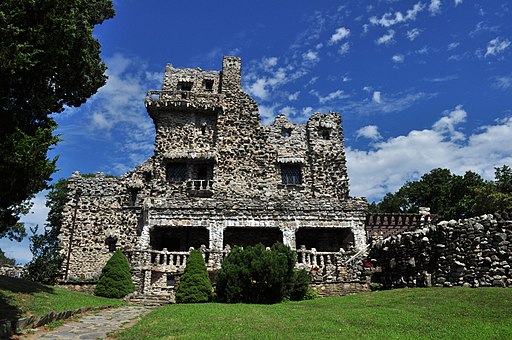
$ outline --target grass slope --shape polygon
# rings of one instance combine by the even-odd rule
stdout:
[[[12,320],[31,315],[42,316],[52,311],[58,312],[77,309],[82,307],[115,306],[119,306],[125,304],[123,300],[102,298],[81,293],[70,291],[62,288],[43,285],[35,282],[3,276],[0,276],[0,319],[5,319]]]
[[[470,339],[512,339],[512,289],[492,288],[467,289],[459,288],[434,288],[432,289],[409,289],[386,291],[342,297],[317,299],[309,301],[293,302],[272,305],[214,304],[168,305],[153,311],[132,328],[114,335],[117,339],[196,339],[240,338],[253,339],[279,339],[292,338],[317,339],[368,338],[372,339],[393,338],[447,338]]]

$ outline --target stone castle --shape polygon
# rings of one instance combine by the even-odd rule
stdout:
[[[244,246],[260,243],[269,246],[280,241],[298,252],[298,265],[316,272],[318,281],[350,282],[350,260],[366,250],[365,222],[367,207],[366,199],[350,197],[340,113],[314,113],[304,125],[291,123],[285,115],[279,115],[271,126],[261,126],[256,102],[241,89],[241,60],[236,57],[223,57],[222,71],[209,71],[193,68],[176,68],[167,64],[161,91],[148,91],[145,101],[146,108],[155,125],[156,133],[154,156],[121,177],[73,175],[69,180],[69,190],[60,237],[64,257],[64,281],[96,277],[115,249],[123,250],[129,257],[138,292],[165,294],[172,290],[183,269],[190,247],[201,248],[209,269],[213,271],[221,265],[223,256],[235,245]]]

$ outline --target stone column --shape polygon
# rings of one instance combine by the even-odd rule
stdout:
[[[279,228],[283,234],[283,244],[288,246],[292,249],[296,249],[296,232],[298,228],[297,227],[283,226]]]
[[[216,222],[212,222],[207,228],[209,232],[209,239],[210,259],[208,265],[209,269],[216,269],[220,268],[222,261],[223,257],[222,253],[223,247],[223,233],[226,225]]]

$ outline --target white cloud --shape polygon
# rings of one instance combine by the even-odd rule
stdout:
[[[500,37],[496,37],[498,38],[493,39],[488,43],[486,52],[484,56],[485,57],[489,56],[490,55],[497,55],[501,53],[510,46],[511,42],[507,39],[502,40]]]
[[[330,93],[325,96],[320,95],[317,90],[311,90],[310,93],[318,98],[320,104],[324,104],[325,103],[333,100],[338,99],[348,98],[349,96],[345,94],[343,90],[338,90]]]
[[[345,42],[345,43],[341,45],[338,51],[340,55],[344,55],[348,53],[350,49],[350,45],[349,42]]]
[[[278,61],[278,58],[276,57],[265,57],[262,59],[263,67],[268,70],[277,65]]]
[[[407,38],[411,41],[414,41],[420,34],[421,33],[419,29],[418,28],[414,28],[412,29],[407,31],[406,34]]]
[[[497,88],[501,90],[506,90],[510,88],[512,88],[512,73],[511,75],[505,76],[497,76],[493,78],[494,80],[493,87]]]
[[[331,37],[329,41],[330,44],[333,44],[338,42],[343,39],[347,38],[350,34],[350,29],[343,27],[339,27],[341,28],[337,28],[335,32]]]
[[[108,68],[106,73],[108,77],[106,84],[79,109],[81,118],[76,120],[74,116],[78,110],[66,110],[65,114],[57,117],[60,126],[64,131],[64,135],[73,136],[80,139],[80,143],[87,143],[92,140],[103,140],[108,147],[103,151],[108,154],[108,163],[99,169],[116,175],[132,168],[150,156],[153,150],[154,126],[144,107],[143,101],[148,90],[155,90],[161,88],[162,73],[149,70],[146,63],[136,58],[130,58],[121,54],[115,54],[104,58]]]
[[[455,6],[456,6],[463,3],[463,0],[454,0],[454,2]]]
[[[494,125],[480,127],[477,131],[467,135],[461,134],[456,128],[466,120],[466,112],[458,105],[454,110],[445,112],[443,117],[433,124],[432,128],[423,130],[414,130],[405,135],[394,137],[387,140],[371,144],[373,148],[369,151],[347,148],[347,161],[351,186],[351,194],[357,196],[366,196],[371,200],[379,200],[388,192],[394,192],[407,181],[417,179],[420,175],[438,167],[451,169],[454,173],[461,174],[469,170],[474,171],[489,179],[494,178],[494,167],[512,163],[512,144],[509,139],[512,134],[512,117],[505,118]],[[459,137],[454,139],[454,134]]]
[[[266,79],[264,78],[260,78],[250,85],[248,89],[247,89],[250,94],[255,96],[261,99],[265,99],[268,97],[269,93],[268,88],[267,90],[268,83]]]
[[[319,61],[318,52],[317,52],[310,50],[303,54],[303,59],[310,62],[317,62]]]
[[[425,46],[420,49],[415,51],[415,53],[421,55],[425,55],[429,53],[429,48],[426,46]]]
[[[449,44],[447,48],[447,50],[452,50],[458,47],[461,44],[458,42],[453,42]]]
[[[266,105],[260,105],[262,104],[258,105],[259,113],[260,118],[263,124],[268,125],[268,124],[272,124],[276,116],[277,110],[278,105],[276,104],[270,106]]]
[[[289,101],[293,101],[297,100],[300,93],[300,91],[297,91],[293,93],[288,95],[288,99]]]
[[[313,108],[311,107],[304,107],[302,110],[303,117],[304,116],[311,116],[311,115],[313,112]]]
[[[418,13],[419,13],[424,9],[425,5],[419,2],[414,5],[412,9],[408,10],[404,16],[400,11],[395,12],[394,15],[391,13],[386,13],[379,19],[374,16],[369,19],[371,24],[375,25],[379,25],[385,27],[389,27],[397,24],[415,20]]]
[[[370,114],[400,112],[405,110],[419,101],[427,100],[436,96],[436,94],[422,92],[414,93],[401,92],[393,94],[388,94],[384,97],[380,94],[380,103],[375,102],[373,99],[368,99],[361,101],[347,101],[342,103],[338,109],[342,112],[348,112],[366,115]],[[373,93],[372,87],[366,87],[363,89],[369,93]]]
[[[453,111],[449,112],[445,112],[445,116],[440,119],[432,126],[433,130],[442,134],[442,135],[449,136],[450,140],[455,141],[463,140],[465,138],[463,134],[455,129],[457,125],[466,121],[467,113],[460,104]]]
[[[382,137],[378,130],[378,127],[374,125],[369,125],[364,127],[363,127],[356,131],[356,136],[358,137],[362,137],[370,139],[375,141],[381,139]]]
[[[444,82],[458,79],[459,77],[458,75],[454,74],[453,75],[449,75],[442,77],[424,78],[425,81],[437,83],[435,82]]]
[[[374,91],[372,97],[373,102],[380,104],[382,102],[381,97],[381,92],[379,91]]]
[[[405,58],[404,55],[400,54],[396,54],[398,55],[393,55],[392,57],[392,61],[396,63],[403,63]]]
[[[385,44],[389,44],[393,42],[394,40],[395,31],[391,29],[387,31],[389,32],[388,33],[380,37],[376,40],[376,42],[378,45]]]
[[[435,15],[439,13],[440,13],[441,9],[441,1],[439,0],[431,0],[430,4],[428,9],[431,14],[431,15]]]

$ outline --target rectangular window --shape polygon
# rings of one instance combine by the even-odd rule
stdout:
[[[212,91],[213,89],[214,81],[211,79],[205,79],[204,82],[204,86],[206,91]]]
[[[187,180],[188,178],[188,168],[186,163],[169,163],[167,164],[166,173],[166,177],[167,181],[172,182],[182,182]]]
[[[281,164],[281,176],[282,184],[287,185],[298,185],[302,184],[301,168],[301,164]]]
[[[191,91],[193,86],[193,82],[191,82],[179,81],[177,84],[177,90],[180,91]]]

